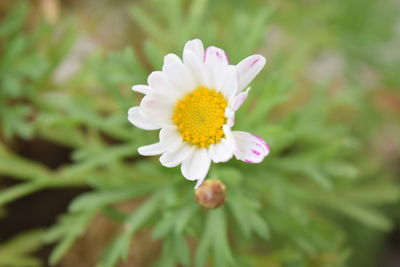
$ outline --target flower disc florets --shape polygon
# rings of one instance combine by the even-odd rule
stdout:
[[[227,120],[225,114],[225,110],[227,106],[227,101],[221,93],[213,89],[209,89],[204,86],[198,86],[195,90],[188,94],[177,102],[172,118],[179,130],[180,135],[186,142],[199,147],[208,147],[212,144],[218,143],[224,136],[223,127]]]

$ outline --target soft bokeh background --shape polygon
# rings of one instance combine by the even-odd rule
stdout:
[[[400,1],[391,0],[277,1],[145,0],[139,1],[117,0],[1,0],[0,9],[0,267],[59,266],[63,267],[114,266],[177,266],[388,267],[400,266],[400,186]],[[130,90],[131,85],[145,83],[148,74],[162,66],[163,56],[170,52],[181,54],[184,43],[191,38],[201,38],[206,45],[215,45],[227,50],[232,64],[253,53],[262,53],[267,59],[267,66],[251,84],[253,88],[247,103],[238,111],[235,129],[248,130],[264,138],[271,145],[271,154],[260,165],[248,165],[235,160],[212,166],[209,177],[221,180],[227,187],[227,202],[213,212],[202,208],[193,200],[193,183],[184,180],[178,168],[167,169],[159,165],[157,158],[143,158],[136,153],[137,147],[154,142],[158,135],[137,129],[127,122],[127,109],[139,103],[141,96]]]

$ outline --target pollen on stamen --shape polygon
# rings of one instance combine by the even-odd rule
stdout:
[[[188,94],[177,102],[172,118],[174,122],[177,126],[181,136],[186,142],[199,147],[208,147],[212,144],[218,143],[224,137],[224,133],[222,129],[227,120],[225,114],[225,110],[227,106],[227,101],[221,93],[203,86],[199,86],[195,90]]]

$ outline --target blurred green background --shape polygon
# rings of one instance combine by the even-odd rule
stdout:
[[[400,2],[392,0],[336,0],[332,1],[302,0],[241,1],[235,0],[148,0],[144,1],[112,0],[2,0],[0,4],[0,267],[59,266],[63,267],[166,266],[377,267],[400,267],[400,89]],[[221,180],[227,187],[227,200],[223,206],[212,211],[201,208],[193,198],[193,184],[183,178],[178,168],[168,169],[161,166],[156,157],[140,157],[136,148],[156,141],[158,133],[139,130],[127,122],[127,109],[138,104],[142,96],[131,91],[132,84],[144,84],[150,71],[161,69],[164,54],[172,52],[181,55],[185,41],[194,38],[201,38],[206,46],[215,45],[226,50],[233,65],[253,53],[262,53],[267,59],[267,65],[251,85],[253,89],[247,102],[237,114],[235,129],[250,131],[264,138],[271,146],[271,154],[259,165],[248,165],[236,160],[212,166],[208,177]]]

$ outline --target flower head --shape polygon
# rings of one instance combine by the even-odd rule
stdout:
[[[269,148],[262,138],[246,132],[238,131],[231,131],[234,121],[235,113],[246,99],[250,88],[244,89],[265,65],[265,58],[260,55],[253,55],[246,58],[236,65],[230,65],[226,54],[222,49],[212,46],[204,50],[203,43],[198,38],[187,42],[184,48],[182,61],[176,54],[169,54],[165,56],[162,71],[153,71],[148,78],[148,85],[134,85],[132,89],[145,95],[138,107],[132,107],[128,113],[128,118],[131,123],[140,128],[147,130],[156,130],[160,129],[159,142],[138,148],[139,154],[146,156],[161,155],[160,160],[161,164],[167,167],[174,167],[181,164],[181,170],[184,177],[189,180],[197,180],[196,188],[200,186],[208,172],[211,162],[225,162],[231,159],[233,155],[238,159],[250,163],[260,163],[269,152]]]

